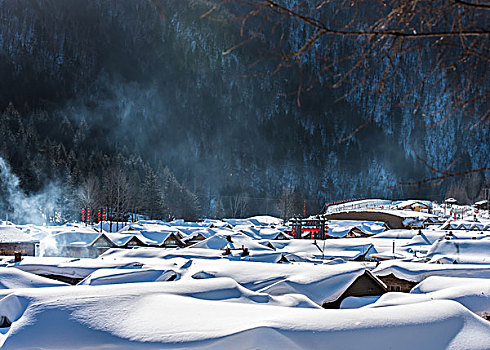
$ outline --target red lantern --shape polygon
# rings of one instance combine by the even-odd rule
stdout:
[[[85,209],[82,209],[81,212],[82,222],[85,221]]]

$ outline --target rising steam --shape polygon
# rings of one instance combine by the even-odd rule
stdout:
[[[19,179],[11,170],[9,165],[0,156],[0,211],[1,219],[6,219],[18,223],[22,223],[43,224],[60,220],[60,214],[56,209],[62,193],[59,187],[52,183],[45,187],[42,192],[30,195],[26,194],[21,188]]]

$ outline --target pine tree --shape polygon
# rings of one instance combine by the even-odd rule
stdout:
[[[142,212],[150,218],[150,219],[161,218],[166,214],[166,208],[161,183],[156,175],[150,167],[148,167],[146,173],[145,179],[142,185],[141,198],[141,206]]]

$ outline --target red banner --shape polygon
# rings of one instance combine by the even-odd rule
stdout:
[[[302,232],[319,232],[322,230],[319,228],[302,228]]]

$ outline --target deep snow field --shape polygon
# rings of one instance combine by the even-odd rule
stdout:
[[[478,218],[478,227],[468,218],[449,220],[421,229],[389,230],[379,222],[334,221],[328,231],[338,238],[325,240],[293,239],[289,236],[287,223],[273,217],[256,217],[247,219],[209,220],[198,223],[147,221],[126,224],[119,232],[109,232],[109,225],[104,222],[102,233],[96,231],[100,226],[91,227],[76,223],[54,226],[17,225],[6,222],[0,223],[0,243],[20,230],[39,243],[36,256],[24,256],[16,263],[12,256],[0,256],[0,349],[13,349],[321,349],[490,349],[490,231],[485,227],[490,221],[484,216]],[[102,236],[115,244],[96,258],[60,256],[54,252],[83,252],[79,248],[95,249]],[[171,233],[187,246],[178,248],[159,247]],[[390,278],[412,286],[409,292],[390,291]],[[123,247],[135,237],[145,247]]]

